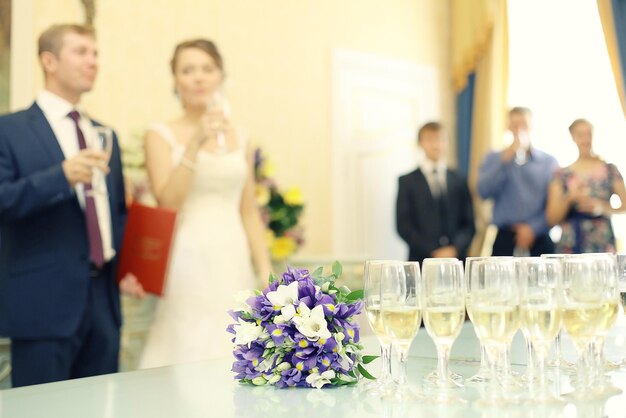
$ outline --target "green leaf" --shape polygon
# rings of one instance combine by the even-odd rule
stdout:
[[[380,357],[381,356],[371,355],[365,355],[367,356],[363,356],[362,362],[364,363],[362,364],[368,364],[375,360],[376,359]]]
[[[363,366],[364,365],[359,364],[357,367],[362,376],[366,378],[371,380],[375,380],[376,378],[369,373]]]
[[[279,280],[278,276],[273,272],[271,272],[269,276],[269,284],[271,284]]]
[[[322,278],[323,271],[323,267],[321,266],[319,266],[310,274],[313,279],[317,279]]]
[[[364,293],[363,289],[361,289],[353,291],[346,296],[346,301],[351,302],[352,302],[363,299],[364,295]]]
[[[355,378],[357,377],[355,373],[353,372],[355,371],[349,371],[348,374],[351,377]]]
[[[341,277],[342,273],[342,266],[340,262],[336,261],[335,261],[332,266],[332,271],[336,278],[337,278]]]

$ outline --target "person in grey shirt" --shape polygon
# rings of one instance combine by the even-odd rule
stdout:
[[[554,157],[533,147],[530,141],[530,132],[532,120],[532,113],[528,108],[516,107],[510,110],[508,118],[509,128],[513,135],[513,141],[504,151],[488,153],[481,166],[478,181],[478,192],[483,199],[492,199],[494,203],[492,222],[499,228],[493,247],[492,255],[496,256],[527,255],[538,256],[542,254],[554,252],[554,244],[548,235],[549,229],[545,214],[548,186],[558,165]]]

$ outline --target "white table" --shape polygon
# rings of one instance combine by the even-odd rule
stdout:
[[[468,400],[467,404],[454,406],[440,406],[423,403],[399,403],[383,401],[362,391],[359,387],[316,390],[312,389],[289,389],[281,390],[270,387],[252,387],[239,385],[233,381],[230,370],[231,360],[226,359],[184,365],[116,374],[9,390],[0,391],[0,418],[56,418],[91,417],[108,418],[213,417],[217,418],[240,417],[287,417],[291,418],[322,417],[429,417],[495,417],[499,418],[520,417],[626,417],[626,394],[615,396],[606,401],[588,402],[576,405],[570,403],[551,408],[534,404],[512,405],[508,408],[480,410],[471,402],[478,397],[477,389],[467,388],[462,396]],[[469,377],[477,370],[478,343],[468,322],[453,349],[453,371]],[[423,375],[435,368],[434,347],[422,328],[413,347],[409,369],[410,379],[413,383],[420,383]],[[524,370],[520,364],[525,358],[523,342],[518,334],[514,346],[513,358],[516,370]],[[613,357],[623,351],[624,327],[620,327],[612,335],[611,348]],[[613,373],[613,382],[626,390],[626,371]],[[366,337],[367,351],[376,350],[376,345],[371,337]]]

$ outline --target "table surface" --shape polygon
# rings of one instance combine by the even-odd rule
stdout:
[[[147,417],[288,417],[293,418],[337,416],[357,417],[492,417],[497,418],[520,417],[582,417],[589,418],[612,417],[626,417],[626,395],[622,394],[603,400],[576,404],[565,403],[550,407],[530,402],[515,404],[500,408],[480,409],[473,401],[479,397],[477,389],[466,386],[461,395],[467,402],[453,405],[438,405],[426,402],[417,403],[382,400],[365,392],[360,384],[355,387],[316,389],[282,389],[245,386],[234,382],[230,371],[231,359],[211,361],[129,372],[0,391],[0,418],[43,417],[49,418],[98,417],[104,418]],[[452,350],[452,370],[466,377],[475,373],[478,368],[478,344],[471,325],[468,321]],[[412,347],[409,365],[409,380],[419,386],[424,375],[434,369],[436,364],[434,346],[422,327]],[[612,332],[607,345],[607,357],[617,359],[626,354],[624,343],[626,332],[625,320],[620,317],[620,324]],[[512,359],[516,370],[523,371],[526,354],[523,340],[518,333],[514,341]],[[614,385],[626,390],[626,370],[611,373]],[[372,336],[363,338],[367,353],[377,350],[377,344]],[[570,343],[565,340],[565,348],[571,361],[574,357]],[[379,366],[377,361],[371,365],[372,372],[377,372]]]

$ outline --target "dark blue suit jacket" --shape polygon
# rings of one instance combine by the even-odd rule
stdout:
[[[414,171],[399,178],[398,191],[396,207],[396,225],[398,233],[409,246],[409,260],[422,262],[426,258],[431,257],[431,253],[440,247],[439,239],[441,235],[440,227],[441,217],[426,178],[419,168]],[[459,259],[465,258],[475,232],[475,226],[471,196],[465,178],[455,171],[448,169],[446,175],[447,219],[443,219],[447,224],[450,235],[450,242],[457,250]]]
[[[67,337],[76,331],[88,299],[90,261],[85,217],[74,192],[67,181],[62,170],[63,153],[51,127],[36,103],[28,109],[0,117],[0,335],[15,338],[33,339]],[[115,136],[107,184],[109,195],[114,246],[118,253],[122,242],[126,211],[119,145]],[[114,277],[115,263],[113,259],[109,289],[112,314],[121,325],[119,293]]]

